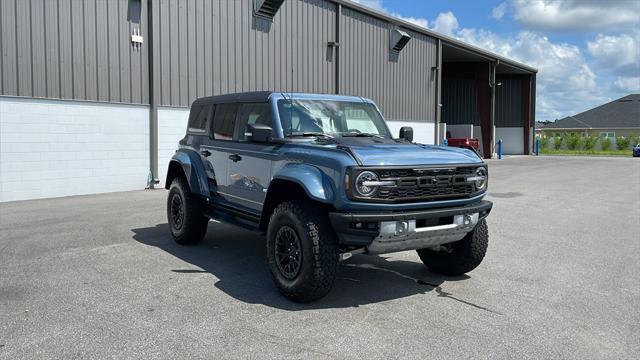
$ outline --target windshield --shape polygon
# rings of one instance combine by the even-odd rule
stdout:
[[[390,136],[384,120],[374,105],[369,103],[325,100],[314,100],[280,99],[278,103],[279,116],[285,137],[290,136],[316,135],[339,136],[372,136],[389,138]]]

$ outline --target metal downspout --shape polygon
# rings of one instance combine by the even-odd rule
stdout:
[[[496,152],[495,145],[496,147],[495,128],[495,114],[496,80],[496,70],[499,60],[495,62],[491,62],[490,71],[490,108],[491,140],[491,157],[493,158]]]
[[[440,127],[441,123],[441,87],[442,65],[442,42],[439,38],[437,41],[437,47],[435,75],[436,76],[435,83],[436,90],[435,95],[435,124],[434,129],[435,135],[434,144],[439,146],[441,137],[440,135],[441,131]],[[445,137],[447,135],[441,134]]]
[[[148,73],[149,112],[150,148],[150,169],[147,186],[149,189],[153,189],[155,185],[159,183],[158,176],[158,114],[154,82],[155,78],[154,59],[154,50],[153,15],[152,0],[147,0],[147,22],[148,44],[148,56],[147,63]]]
[[[339,3],[337,4],[336,13],[335,36],[335,44],[334,48],[335,54],[335,94],[340,94],[340,26],[342,9],[342,5]]]

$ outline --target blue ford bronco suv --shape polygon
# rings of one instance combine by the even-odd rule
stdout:
[[[178,244],[196,244],[205,236],[209,218],[265,233],[268,263],[275,286],[292,301],[307,302],[321,298],[331,290],[339,263],[356,254],[377,254],[415,250],[427,268],[436,273],[457,275],[471,271],[482,262],[488,243],[488,230],[485,220],[493,205],[484,199],[488,182],[487,166],[475,152],[467,149],[424,145],[413,142],[413,130],[409,127],[400,128],[399,138],[393,137],[376,105],[371,100],[352,96],[267,92],[251,92],[200,98],[192,104],[187,130],[168,166],[166,185],[168,190],[167,213],[171,234]]]

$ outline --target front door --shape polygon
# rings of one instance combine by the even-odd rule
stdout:
[[[261,124],[273,127],[269,104],[265,103],[245,103],[239,104],[237,114],[234,141],[228,147],[229,154],[228,159],[228,186],[226,190],[227,196],[232,197],[234,202],[252,210],[261,211],[271,178],[272,163],[277,155],[279,145],[248,142],[245,135],[248,124]]]

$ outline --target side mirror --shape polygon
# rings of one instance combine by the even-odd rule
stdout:
[[[273,131],[271,127],[267,125],[261,124],[248,124],[247,127],[247,132],[245,132],[245,136],[248,141],[265,143],[269,142],[271,137],[272,137]]]
[[[413,142],[413,129],[414,128],[405,126],[406,127],[401,127],[399,133],[399,137],[409,142]]]

